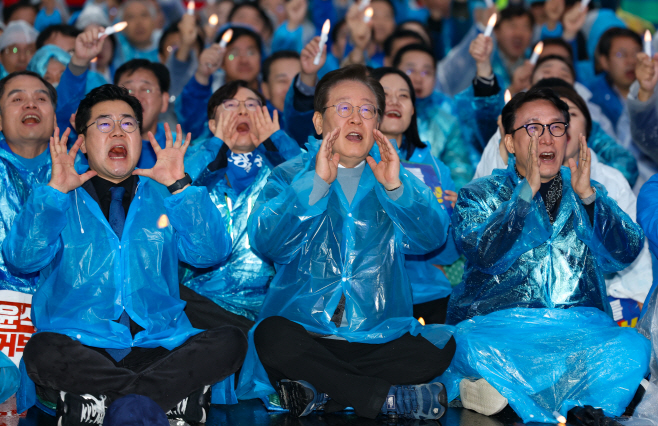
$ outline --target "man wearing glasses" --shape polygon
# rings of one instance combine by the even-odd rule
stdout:
[[[183,161],[191,136],[184,140],[180,128],[175,142],[168,127],[165,148],[160,148],[150,132],[148,136],[158,159],[152,169],[135,169],[141,153],[141,104],[127,90],[113,85],[104,85],[92,91],[81,101],[75,123],[79,136],[69,153],[67,149],[68,130],[60,137],[58,129],[50,140],[52,167],[50,182],[34,189],[3,243],[3,256],[16,272],[40,274],[33,302],[33,320],[38,331],[26,345],[24,358],[27,374],[48,395],[56,391],[59,425],[102,424],[105,410],[115,400],[129,394],[145,395],[174,417],[190,422],[205,422],[209,401],[208,386],[236,372],[247,350],[244,335],[238,328],[227,326],[204,331],[193,328],[184,311],[185,304],[179,297],[178,262],[183,261],[200,268],[212,266],[222,261],[231,251],[231,243],[220,213],[214,206],[205,188],[191,186]],[[78,148],[87,155],[90,170],[79,175],[72,166]]]
[[[467,259],[463,281],[453,292],[449,305],[447,322],[452,325],[475,316],[515,307],[546,308],[594,307],[606,312],[610,311],[603,274],[620,271],[632,263],[642,248],[644,237],[641,229],[607,194],[605,187],[590,179],[591,155],[583,135],[579,137],[580,152],[576,160],[570,158],[568,167],[563,167],[570,115],[568,107],[551,89],[533,88],[527,92],[518,94],[504,107],[502,114],[506,148],[511,154],[507,169],[496,169],[494,174],[474,181],[462,189],[452,217],[456,244]]]

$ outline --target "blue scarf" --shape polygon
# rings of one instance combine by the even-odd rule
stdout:
[[[238,195],[248,187],[254,180],[263,164],[263,160],[260,154],[255,153],[237,154],[233,153],[229,150],[227,154],[228,166],[226,173],[228,177],[231,186]]]

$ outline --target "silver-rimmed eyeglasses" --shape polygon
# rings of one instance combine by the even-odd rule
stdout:
[[[374,105],[370,104],[364,104],[360,106],[354,106],[347,102],[341,102],[334,105],[327,106],[322,109],[325,110],[331,107],[335,107],[338,115],[344,118],[350,117],[352,115],[354,108],[357,108],[361,117],[364,119],[372,119],[377,115],[378,109]]]
[[[102,117],[91,123],[84,128],[81,133],[87,130],[91,126],[95,124],[99,131],[103,133],[109,133],[113,131],[115,127],[115,122],[119,122],[122,130],[127,133],[131,133],[138,129],[138,124],[136,119],[132,117],[127,116],[122,118],[121,120],[114,120],[108,117]]]

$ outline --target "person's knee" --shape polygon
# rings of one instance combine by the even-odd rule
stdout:
[[[302,326],[283,317],[276,316],[267,318],[260,322],[254,331],[254,343],[260,359],[265,362],[275,354],[277,358],[291,353],[291,348],[297,343],[295,337],[298,331],[297,328],[303,328]]]
[[[61,346],[62,340],[72,340],[67,336],[56,333],[46,332],[34,334],[27,343],[24,349],[23,358],[26,367],[40,366],[49,363],[53,358],[54,352],[58,352],[57,348]]]

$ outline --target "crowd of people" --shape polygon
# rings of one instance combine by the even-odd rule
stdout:
[[[58,0],[3,2],[0,29],[0,294],[32,294],[30,318],[36,331],[25,346],[20,366],[19,411],[35,405],[58,417],[59,425],[110,424],[138,404],[137,414],[204,424],[210,405],[260,397],[267,408],[303,417],[319,409],[329,413],[350,409],[365,418],[440,419],[452,401],[487,416],[509,407],[525,421],[558,422],[572,407],[599,406],[605,415],[658,418],[658,292],[651,292],[658,245],[658,45],[652,41],[658,6],[642,17],[631,14],[634,2],[554,0],[499,1],[461,0],[261,0],[257,1],[91,0],[74,5]]]

